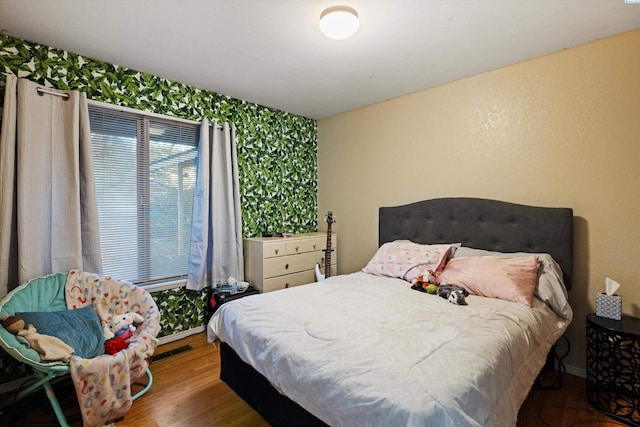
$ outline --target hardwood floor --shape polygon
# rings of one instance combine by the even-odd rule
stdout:
[[[207,342],[206,335],[203,333],[159,347],[156,351],[156,355],[166,351],[190,345],[193,349],[153,362],[151,368],[154,380],[153,385],[148,394],[136,401],[123,420],[116,423],[116,427],[163,426],[189,427],[196,426],[268,426],[266,421],[219,379],[220,365],[217,348]]]
[[[603,414],[591,406],[586,399],[586,384],[583,378],[567,374],[564,378],[562,388],[557,390],[532,390],[520,409],[517,422],[517,427],[531,427],[542,426],[563,427],[576,426],[583,427],[602,427],[621,426],[625,425]]]
[[[219,363],[218,350],[206,342],[206,334],[202,333],[158,347],[156,356],[188,345],[192,348],[152,362],[153,385],[148,393],[135,402],[125,417],[115,423],[116,427],[170,427],[268,426],[267,422],[241,399],[219,379]],[[517,427],[535,427],[542,426],[565,427],[571,426],[590,427],[609,427],[622,425],[590,407],[585,396],[585,381],[581,378],[566,374],[562,390],[532,391],[520,410]],[[16,408],[4,412],[0,417],[0,427],[19,426],[57,426],[48,402],[42,392],[42,396],[31,398],[17,404]],[[73,387],[69,382],[56,386],[57,393],[73,427],[82,425],[75,399]]]

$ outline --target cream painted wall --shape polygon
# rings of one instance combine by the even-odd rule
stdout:
[[[336,220],[333,230],[339,234],[338,264],[340,273],[352,272],[362,268],[377,249],[377,208],[432,198],[463,196],[487,198],[532,205],[573,208],[575,217],[575,251],[574,284],[570,296],[575,318],[567,333],[572,347],[567,362],[577,374],[585,367],[585,315],[595,310],[595,294],[603,289],[605,277],[609,276],[622,283],[623,313],[640,315],[640,29],[546,56],[328,118],[318,122],[318,197],[320,214],[332,209]]]

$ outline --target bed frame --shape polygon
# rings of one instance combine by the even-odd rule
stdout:
[[[427,244],[460,242],[464,246],[500,252],[516,252],[549,253],[563,270],[566,288],[571,289],[573,262],[573,211],[569,208],[534,207],[492,200],[472,198],[442,198],[423,201],[396,207],[381,207],[379,213],[379,245],[393,240],[406,239],[419,243]]]
[[[570,290],[573,266],[573,211],[569,208],[534,207],[486,199],[468,198],[440,198],[394,207],[380,207],[379,212],[379,245],[401,238],[424,244],[461,242],[464,246],[502,252],[550,253],[563,270],[565,284]],[[273,388],[268,380],[239,358],[232,348],[221,342],[220,352],[221,362],[221,379],[270,423],[275,426],[324,426],[323,422]]]

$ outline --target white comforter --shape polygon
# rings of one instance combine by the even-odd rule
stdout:
[[[515,426],[519,408],[543,365],[550,347],[562,334],[571,319],[562,319],[536,297],[531,308],[523,304],[469,295],[466,306],[458,306],[436,296],[411,290],[408,283],[398,279],[382,278],[360,272],[333,277],[323,282],[244,298],[224,304],[208,323],[208,336],[211,343],[218,339],[231,345],[242,359],[266,377],[276,388],[330,426]]]

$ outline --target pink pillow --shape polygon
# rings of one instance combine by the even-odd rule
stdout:
[[[463,257],[451,259],[437,278],[439,284],[447,283],[460,285],[467,289],[471,294],[522,303],[531,306],[536,284],[539,261],[537,256],[533,255],[515,258],[502,256]]]
[[[429,269],[437,272],[441,270],[451,254],[452,246],[449,244],[444,244],[424,245],[415,243],[408,240],[398,240],[383,244],[378,250],[374,256],[363,270],[366,273],[382,276],[399,278],[411,282],[420,275],[425,274]]]

